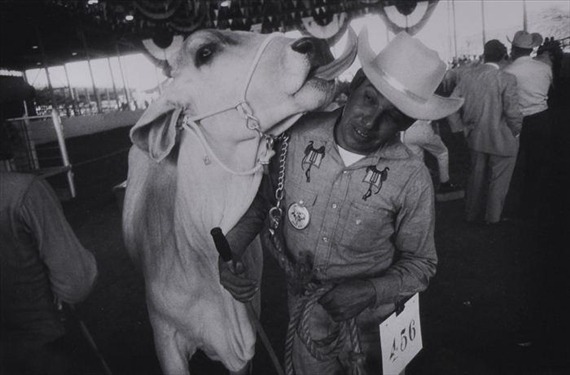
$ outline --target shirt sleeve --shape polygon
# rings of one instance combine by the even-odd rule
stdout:
[[[40,257],[47,267],[52,291],[60,299],[71,304],[79,302],[85,299],[91,290],[95,282],[97,274],[97,268],[94,256],[82,246],[66,219],[59,201],[55,193],[45,181],[40,179],[35,179],[25,195],[20,208],[20,215],[25,225],[36,241]]]
[[[381,277],[370,279],[376,290],[376,306],[388,303],[396,303],[400,298],[420,292],[426,289],[430,278],[436,274],[437,258],[434,239],[435,216],[434,207],[434,194],[431,179],[426,168],[422,167],[409,180],[400,197],[401,208],[397,215],[395,225],[396,231],[394,240],[396,249],[395,261]]]
[[[515,136],[521,132],[523,117],[520,109],[516,77],[507,73],[505,76],[505,87],[503,91],[503,102],[504,114],[507,125]]]

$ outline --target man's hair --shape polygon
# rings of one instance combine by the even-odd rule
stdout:
[[[531,54],[533,50],[532,48],[523,48],[513,45],[512,46],[512,53],[513,55],[518,57],[523,56],[527,56]]]
[[[507,55],[507,49],[503,43],[496,39],[494,39],[485,43],[484,48],[484,58],[485,62],[492,62],[497,63],[504,59]]]

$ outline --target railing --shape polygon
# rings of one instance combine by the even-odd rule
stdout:
[[[54,110],[51,115],[29,116],[7,119],[6,122],[13,136],[13,141],[11,145],[13,150],[13,158],[6,163],[6,169],[14,171],[31,173],[45,177],[54,176],[60,174],[66,174],[70,194],[73,199],[76,195],[73,171],[68,155],[62,123],[58,111]],[[52,140],[55,131],[56,145]],[[49,124],[53,125],[52,128],[45,127]]]

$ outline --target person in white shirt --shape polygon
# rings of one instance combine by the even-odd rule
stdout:
[[[401,140],[415,155],[424,161],[424,151],[426,151],[435,157],[437,161],[439,183],[436,195],[437,201],[445,201],[455,199],[463,198],[464,192],[460,186],[451,183],[449,173],[449,154],[448,149],[443,142],[440,136],[435,132],[431,121],[421,120],[417,120],[405,131],[401,133]]]
[[[513,62],[504,70],[517,78],[519,105],[522,115],[524,116],[520,138],[520,147],[509,193],[514,212],[524,219],[536,219],[541,205],[540,200],[547,174],[549,162],[549,151],[551,144],[551,118],[547,102],[549,89],[552,83],[552,70],[550,66],[542,61],[531,57],[531,52],[543,42],[541,34],[518,31],[511,42],[512,46],[511,55]]]

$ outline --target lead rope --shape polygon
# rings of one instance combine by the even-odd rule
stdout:
[[[274,33],[268,36],[259,47],[254,58],[253,62],[246,79],[242,98],[237,104],[228,106],[221,109],[208,112],[202,115],[190,116],[185,115],[182,124],[183,128],[194,132],[203,147],[206,154],[204,162],[209,165],[209,155],[226,171],[231,174],[241,176],[254,174],[262,170],[264,166],[268,165],[269,161],[274,154],[273,149],[274,140],[272,136],[262,132],[259,119],[255,116],[251,107],[247,101],[247,92],[252,79],[263,53],[272,40],[280,34]],[[199,123],[203,119],[228,111],[229,110],[236,110],[245,120],[245,126],[249,129],[255,131],[265,144],[265,149],[263,154],[259,156],[255,167],[244,171],[236,171],[227,166],[215,153],[205,137]]]
[[[289,135],[285,132],[282,137],[282,143],[279,161],[278,183],[275,192],[276,204],[269,210],[269,230],[261,232],[261,236],[272,244],[269,249],[287,275],[287,279],[303,284],[305,291],[295,304],[288,325],[285,343],[285,370],[287,375],[295,375],[293,364],[293,346],[295,335],[298,334],[302,342],[313,357],[320,361],[337,357],[342,350],[348,338],[351,349],[349,356],[350,367],[347,374],[354,375],[364,374],[364,356],[362,352],[355,318],[348,319],[335,325],[330,335],[320,340],[314,340],[311,336],[309,322],[310,315],[314,306],[325,293],[332,289],[333,285],[329,284],[320,287],[310,281],[312,272],[302,267],[297,267],[288,259],[282,239],[278,237],[278,229],[281,223],[283,212],[281,206],[284,195],[284,186],[287,154],[289,143]]]

